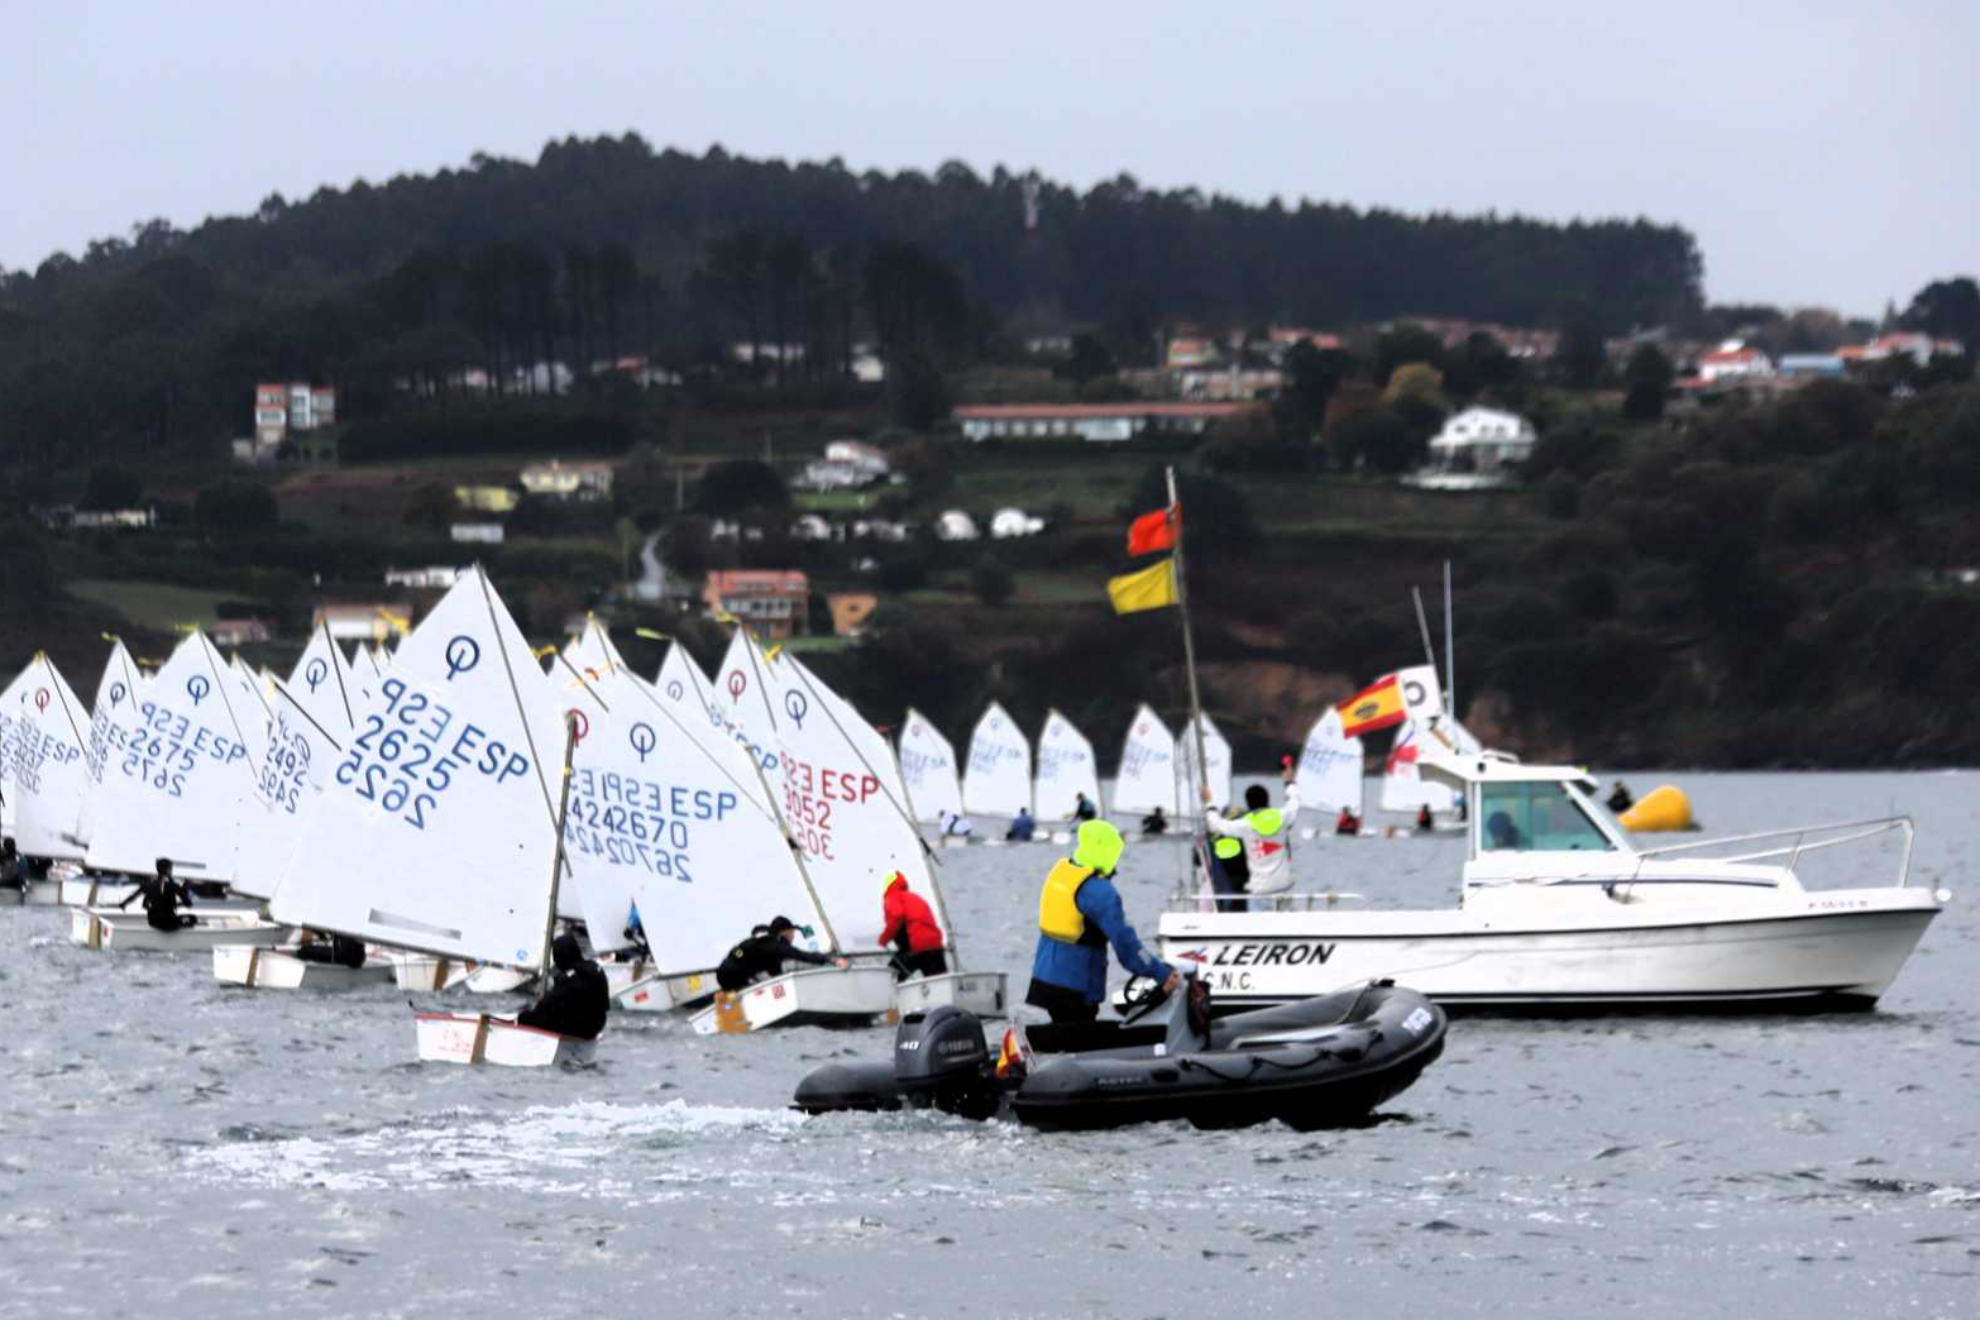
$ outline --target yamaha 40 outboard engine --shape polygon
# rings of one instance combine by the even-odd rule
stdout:
[[[986,1118],[995,1113],[1000,1097],[991,1075],[991,1059],[982,1025],[973,1014],[947,1004],[904,1019],[897,1030],[894,1060],[894,1078],[908,1104],[973,1118]]]

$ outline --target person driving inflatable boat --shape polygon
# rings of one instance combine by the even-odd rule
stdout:
[[[1053,1022],[1094,1021],[1105,992],[1108,944],[1128,972],[1160,982],[1171,992],[1182,983],[1176,970],[1149,954],[1125,916],[1119,892],[1111,880],[1126,845],[1117,829],[1105,820],[1090,820],[1081,824],[1073,857],[1057,860],[1044,882],[1039,905],[1039,935],[1026,1003],[1045,1010]]]

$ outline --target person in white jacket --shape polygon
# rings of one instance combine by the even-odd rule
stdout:
[[[1285,789],[1282,807],[1272,807],[1269,792],[1263,785],[1252,785],[1245,790],[1246,814],[1236,818],[1226,817],[1213,802],[1207,785],[1203,790],[1206,829],[1212,834],[1240,839],[1244,846],[1249,874],[1246,890],[1252,911],[1282,908],[1293,883],[1289,849],[1292,824],[1300,808],[1293,767],[1288,766],[1282,773]]]

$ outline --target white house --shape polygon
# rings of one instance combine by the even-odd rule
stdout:
[[[1017,508],[1006,508],[998,511],[993,515],[990,526],[990,536],[995,539],[1005,539],[1031,536],[1043,531],[1046,521]]]
[[[1726,341],[1716,350],[1702,357],[1699,362],[1699,379],[1706,383],[1754,379],[1771,379],[1777,374],[1774,364],[1765,352],[1736,339]]]
[[[946,541],[973,541],[981,538],[979,529],[969,514],[961,510],[949,510],[942,513],[935,523],[935,534],[937,538]]]
[[[1440,431],[1430,442],[1431,476],[1469,474],[1494,480],[1504,478],[1504,469],[1529,459],[1538,436],[1530,422],[1517,414],[1498,409],[1473,406],[1449,417]],[[1431,479],[1424,484],[1440,484]]]

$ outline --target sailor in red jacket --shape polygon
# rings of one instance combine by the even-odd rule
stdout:
[[[943,934],[928,903],[912,892],[904,875],[897,871],[890,875],[883,890],[883,927],[879,939],[881,945],[894,944],[896,951],[890,963],[897,980],[904,980],[917,973],[928,977],[947,973]]]

